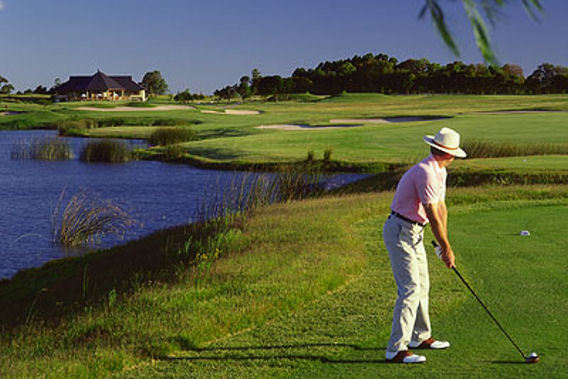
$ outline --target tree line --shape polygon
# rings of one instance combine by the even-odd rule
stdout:
[[[568,67],[544,63],[538,66],[532,74],[525,78],[521,67],[513,64],[506,64],[501,67],[488,66],[481,64],[468,64],[458,61],[443,65],[424,59],[410,59],[400,62],[395,58],[382,54],[373,55],[369,53],[363,56],[355,56],[349,59],[321,62],[317,67],[309,69],[297,68],[290,77],[282,77],[278,75],[262,76],[257,69],[253,69],[252,78],[244,75],[238,83],[215,91],[215,95],[222,98],[231,98],[237,96],[245,99],[253,95],[271,96],[275,99],[284,98],[291,93],[302,93],[307,92],[323,95],[337,94],[343,92],[376,92],[386,94],[421,94],[434,93],[457,94],[531,94],[568,93]]]

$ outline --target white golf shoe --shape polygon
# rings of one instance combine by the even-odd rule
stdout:
[[[386,361],[389,363],[400,363],[404,364],[423,363],[426,361],[426,357],[419,355],[414,354],[408,351],[400,351],[396,352],[386,352]]]
[[[415,341],[411,341],[408,345],[410,349],[437,349],[435,350],[445,349],[450,347],[450,343],[446,341],[440,341],[436,340],[433,338],[429,338],[425,340],[420,342]]]

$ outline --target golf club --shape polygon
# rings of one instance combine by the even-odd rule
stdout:
[[[489,310],[472,288],[464,278],[455,267],[452,267],[453,270],[477,300],[491,318],[514,346],[521,355],[525,361],[525,363],[531,364],[532,363],[537,363],[540,359],[538,355],[534,351],[530,355],[526,355],[514,341],[510,335],[506,331],[503,327]],[[437,257],[441,258],[442,249],[440,247],[435,241],[432,241]]]

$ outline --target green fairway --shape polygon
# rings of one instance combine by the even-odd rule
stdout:
[[[91,119],[101,123],[103,127],[75,130],[73,134],[97,137],[146,138],[159,126],[172,121],[177,125],[191,127],[197,134],[199,140],[182,144],[179,149],[191,163],[204,162],[234,167],[244,165],[305,161],[309,151],[313,152],[315,159],[322,159],[324,151],[331,151],[331,160],[363,170],[366,167],[381,167],[385,164],[413,163],[428,151],[421,137],[426,134],[434,134],[442,127],[450,127],[461,133],[463,143],[474,140],[518,146],[520,150],[535,144],[566,145],[568,140],[568,95],[518,96],[448,95],[428,95],[394,96],[362,93],[323,97],[295,96],[293,101],[273,102],[253,101],[238,105],[214,104],[199,104],[183,109],[159,110],[131,107],[130,111],[124,112],[111,108],[105,103],[101,110],[77,110],[94,103],[65,103],[41,106],[36,104],[2,103],[6,111],[25,113],[0,116],[0,128],[28,128],[35,125],[54,126],[62,119]],[[518,160],[506,158],[478,159],[455,166],[478,170],[496,169],[511,170],[566,170],[563,157],[528,158],[529,164],[519,164]],[[364,120],[387,117],[425,117],[422,121],[375,123]],[[260,126],[290,124],[314,127],[297,131],[256,128]],[[346,128],[321,128],[333,125],[330,120],[345,119],[358,126]],[[259,114],[224,114],[225,109],[259,111]],[[152,157],[166,152],[162,147],[152,148],[148,155]],[[113,104],[123,108],[129,104]],[[211,110],[218,113],[202,113]],[[525,113],[509,113],[518,110]]]
[[[227,337],[197,349],[184,351],[127,375],[134,377],[141,375],[208,377],[406,377],[561,377],[568,371],[568,361],[562,351],[561,342],[566,335],[564,327],[568,321],[566,311],[568,288],[565,276],[568,266],[562,259],[567,241],[564,231],[554,226],[568,221],[568,202],[538,203],[517,202],[470,208],[452,207],[451,227],[459,268],[499,320],[527,353],[535,351],[542,357],[542,362],[528,366],[455,275],[430,254],[432,290],[431,299],[434,332],[437,337],[450,340],[452,344],[450,350],[425,352],[429,362],[417,367],[384,364],[384,351],[389,332],[391,312],[396,292],[386,254],[378,236],[384,216],[372,217],[357,224],[358,235],[365,240],[368,254],[368,265],[360,276],[340,289],[290,315],[280,318],[240,335]],[[519,232],[526,229],[532,232],[530,237],[519,237]]]

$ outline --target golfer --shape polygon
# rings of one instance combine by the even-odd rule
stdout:
[[[442,250],[441,258],[449,269],[454,266],[454,254],[447,235],[447,211],[445,203],[447,168],[456,157],[463,158],[467,155],[459,146],[460,135],[450,128],[443,128],[434,136],[425,136],[424,140],[430,147],[431,155],[408,170],[399,181],[391,207],[391,213],[383,227],[383,237],[390,259],[393,273],[398,289],[393,315],[392,329],[386,353],[387,362],[396,363],[421,363],[427,361],[424,356],[413,354],[407,349],[444,349],[450,346],[449,342],[436,340],[432,337],[429,316],[429,275],[423,239],[423,232],[426,224],[430,223],[432,231]]]

